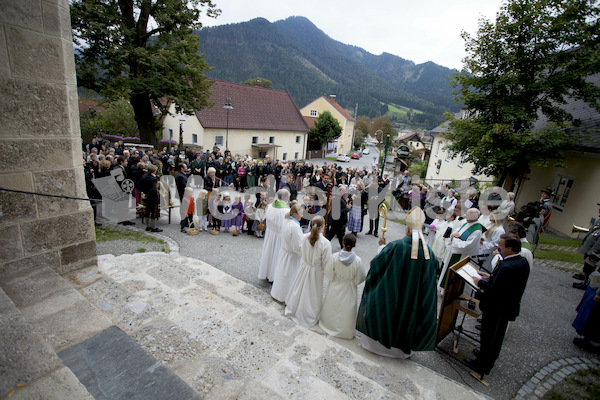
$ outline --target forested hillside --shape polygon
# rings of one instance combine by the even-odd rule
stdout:
[[[208,72],[211,78],[241,83],[259,76],[272,80],[273,88],[289,91],[300,108],[321,95],[335,94],[339,103],[348,110],[353,110],[358,103],[359,114],[373,117],[384,114],[387,110],[387,104],[403,106],[424,112],[396,118],[401,122],[430,129],[442,122],[444,110],[457,111],[459,105],[455,102],[449,82],[455,71],[430,62],[419,65],[391,54],[373,55],[360,48],[341,43],[331,39],[304,17],[291,17],[274,23],[260,18],[243,23],[204,28],[198,32],[200,39],[200,50],[214,70]]]

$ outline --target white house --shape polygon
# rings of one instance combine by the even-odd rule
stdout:
[[[223,149],[228,148],[232,154],[249,155],[255,158],[269,157],[283,161],[298,159],[304,159],[307,145],[308,127],[289,93],[284,91],[227,82],[216,80],[211,87],[211,94],[209,99],[214,105],[196,112],[193,116],[175,114],[175,106],[171,105],[169,114],[163,121],[163,139],[171,139],[179,141],[180,131],[186,146],[195,146],[210,150],[216,145]]]

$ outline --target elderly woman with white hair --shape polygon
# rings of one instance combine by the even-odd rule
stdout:
[[[501,212],[504,217],[505,218],[514,213],[515,205],[514,201],[515,197],[515,193],[513,192],[508,192],[507,195],[506,199],[504,199],[497,210],[499,212]]]

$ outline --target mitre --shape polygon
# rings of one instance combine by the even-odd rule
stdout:
[[[411,230],[412,236],[412,240],[411,259],[418,259],[419,239],[423,242],[423,250],[425,259],[429,261],[430,257],[429,250],[426,244],[422,230],[425,220],[425,215],[423,211],[420,207],[415,207],[407,213],[405,220],[407,227]]]

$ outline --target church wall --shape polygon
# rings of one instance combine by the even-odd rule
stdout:
[[[2,2],[0,17],[0,141],[0,187],[10,189],[86,198],[78,108],[78,102],[68,1],[7,0]],[[89,202],[45,197],[0,191],[0,275],[48,266],[60,273],[87,266],[95,265],[97,261],[93,215]]]

